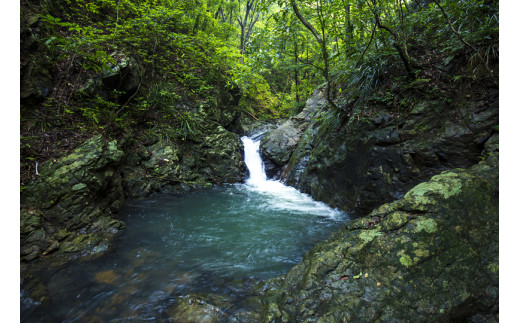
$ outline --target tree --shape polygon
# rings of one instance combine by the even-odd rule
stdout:
[[[238,0],[238,5],[236,17],[237,17],[237,21],[240,27],[240,49],[242,56],[242,62],[243,62],[245,53],[246,45],[248,42],[252,31],[254,26],[257,22],[260,17],[261,13],[265,8],[265,2],[262,0]]]
[[[301,22],[312,34],[319,45],[321,51],[323,62],[323,67],[319,67],[326,81],[326,96],[327,100],[332,107],[337,110],[339,109],[332,99],[331,94],[331,83],[330,70],[329,53],[327,47],[326,20],[322,2],[321,0],[316,1],[317,16],[317,20],[320,28],[321,35],[317,32],[313,25],[301,14],[295,0],[291,0],[290,3],[293,10],[295,14]]]
[[[372,0],[367,2],[374,16],[375,24],[380,30],[388,32],[392,37],[392,46],[396,49],[406,71],[409,76],[413,76],[413,72],[412,68],[416,66],[409,54],[408,49],[406,37],[400,37],[396,31],[392,30],[389,26],[382,24],[382,5],[379,0]],[[398,0],[395,10],[397,16],[399,20],[399,28],[403,29],[404,18],[402,4],[401,0]]]
[[[464,39],[464,37],[455,29],[451,20],[444,9],[441,5],[438,0],[433,0],[438,8],[439,8],[446,20],[451,30],[463,44],[472,50],[478,58],[479,60],[484,66],[486,70],[490,75],[495,85],[499,85],[495,77],[493,72],[489,66],[488,63],[480,53],[477,48],[474,47],[474,46]]]

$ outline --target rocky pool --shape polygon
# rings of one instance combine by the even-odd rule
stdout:
[[[121,217],[128,227],[113,243],[114,248],[96,259],[76,262],[43,275],[51,301],[20,314],[22,321],[32,322],[117,321],[168,321],[171,317],[170,309],[189,295],[211,295],[218,298],[227,312],[247,311],[248,301],[252,288],[257,282],[282,275],[301,260],[304,253],[347,220],[347,215],[313,200],[308,196],[278,182],[266,179],[258,152],[258,142],[243,137],[246,152],[246,161],[251,175],[246,183],[221,186],[206,190],[182,195],[155,197],[127,203]]]

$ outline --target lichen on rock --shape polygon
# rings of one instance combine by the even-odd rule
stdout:
[[[433,176],[430,180],[412,188],[403,198],[374,209],[368,216],[351,221],[341,230],[332,234],[327,240],[319,243],[305,255],[302,262],[293,268],[282,279],[269,281],[265,286],[263,318],[268,322],[282,322],[284,314],[287,321],[439,321],[462,320],[479,316],[497,319],[498,309],[498,199],[494,192],[498,184],[498,168],[482,162],[468,169],[455,169]]]

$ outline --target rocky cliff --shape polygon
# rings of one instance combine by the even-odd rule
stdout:
[[[131,137],[121,141],[107,140],[103,135],[96,135],[79,146],[71,153],[59,158],[49,160],[38,167],[38,179],[26,185],[21,194],[20,227],[20,251],[22,287],[33,301],[44,302],[47,295],[40,276],[43,268],[61,265],[74,259],[95,257],[108,250],[114,237],[126,225],[118,218],[125,199],[142,197],[157,193],[176,193],[208,187],[216,184],[242,181],[245,175],[245,166],[243,162],[243,148],[239,136],[228,131],[214,121],[207,120],[200,138],[184,145],[177,142],[158,141],[148,146],[135,146],[135,138]]]
[[[453,99],[441,98],[435,99],[415,98],[406,106],[399,108],[376,101],[355,109],[350,116],[343,116],[333,111],[321,108],[317,105],[319,93],[307,103],[306,110],[313,111],[313,116],[304,124],[287,123],[267,135],[261,146],[265,158],[282,169],[279,175],[288,184],[308,193],[314,198],[356,215],[366,215],[376,206],[403,196],[410,188],[445,170],[459,167],[468,168],[485,157],[483,151],[485,143],[497,132],[498,118],[498,92],[492,89],[484,90],[473,89],[460,94]]]

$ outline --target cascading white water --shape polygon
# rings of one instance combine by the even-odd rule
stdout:
[[[260,140],[255,141],[248,137],[241,137],[244,146],[245,162],[251,176],[246,180],[246,187],[250,190],[269,195],[271,203],[268,208],[291,210],[312,214],[335,217],[340,216],[343,212],[331,208],[324,203],[315,201],[308,195],[300,192],[294,188],[285,185],[278,181],[267,179],[262,160],[259,152]]]
[[[241,137],[242,141],[244,145],[245,162],[250,173],[250,177],[248,178],[246,183],[253,186],[260,187],[265,185],[267,181],[267,178],[259,151],[260,141],[254,141],[250,138],[246,137]]]

